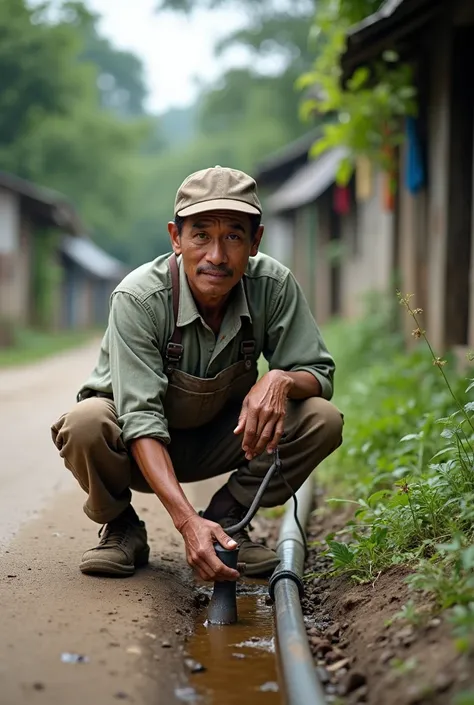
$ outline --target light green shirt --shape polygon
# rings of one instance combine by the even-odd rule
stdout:
[[[184,352],[179,369],[202,378],[211,378],[238,361],[242,334],[242,316],[251,318],[256,345],[256,355],[265,357],[271,369],[290,371],[307,370],[320,381],[323,397],[330,400],[333,390],[334,361],[328,352],[302,291],[289,269],[267,255],[260,253],[255,257],[250,258],[246,273],[247,283],[247,299],[242,282],[237,285],[229,302],[218,337],[203,320],[196,306],[182,266],[180,266],[180,301],[177,325],[182,327]],[[125,444],[139,437],[154,437],[166,443],[170,440],[163,404],[168,384],[164,371],[163,356],[174,329],[172,287],[167,254],[134,270],[121,282],[112,294],[108,326],[101,345],[98,364],[80,392],[82,398],[96,392],[113,395]]]

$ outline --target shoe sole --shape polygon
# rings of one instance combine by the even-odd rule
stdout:
[[[125,577],[132,576],[137,568],[145,566],[149,561],[149,549],[136,556],[135,564],[122,564],[98,558],[91,558],[81,563],[79,567],[82,573],[90,575],[120,576]]]
[[[258,563],[251,564],[245,563],[245,569],[243,573],[244,577],[258,577],[262,578],[267,577],[273,573],[274,569],[278,566],[281,561],[277,558],[269,559],[269,560]]]

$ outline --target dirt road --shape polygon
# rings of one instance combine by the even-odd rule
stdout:
[[[0,436],[2,452],[0,466],[0,705],[80,705],[97,702],[106,705],[120,700],[141,705],[180,702],[175,689],[185,686],[179,660],[179,644],[193,623],[192,577],[184,561],[181,539],[155,497],[135,494],[134,505],[147,524],[152,548],[152,564],[132,578],[119,580],[91,578],[81,575],[77,566],[83,551],[96,544],[98,528],[82,514],[83,493],[63,466],[50,438],[49,427],[52,421],[74,403],[75,392],[94,363],[97,347],[96,343],[25,368],[0,371]],[[213,485],[188,486],[187,494],[197,506],[202,506]],[[65,654],[79,654],[88,660],[77,663],[64,662]]]

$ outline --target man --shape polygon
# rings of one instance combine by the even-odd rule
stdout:
[[[296,280],[287,268],[258,251],[263,233],[262,212],[255,181],[243,172],[218,166],[189,175],[176,193],[175,218],[168,226],[174,254],[162,256],[130,273],[112,294],[109,321],[95,370],[78,395],[79,403],[52,426],[53,439],[64,461],[88,496],[83,509],[89,518],[103,526],[100,544],[85,553],[79,568],[87,574],[130,575],[149,558],[146,529],[131,505],[131,490],[154,492],[170,515],[185,544],[187,560],[203,580],[236,580],[240,573],[225,566],[216,556],[213,543],[236,550],[248,576],[266,576],[278,565],[277,553],[251,541],[245,530],[232,539],[223,531],[244,516],[271,462],[271,454],[278,444],[284,477],[296,491],[316,466],[341,444],[342,420],[340,412],[330,403],[334,365]],[[180,485],[233,471],[231,477],[213,497],[202,516],[189,504]],[[274,476],[260,504],[265,507],[282,505],[291,494],[283,478]],[[263,352],[270,370],[257,381],[257,361]]]

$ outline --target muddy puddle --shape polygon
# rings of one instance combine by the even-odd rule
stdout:
[[[272,607],[266,603],[268,585],[246,580],[238,585],[237,598],[239,620],[237,624],[226,626],[207,625],[206,620],[206,609],[200,614],[195,633],[186,646],[188,671],[201,665],[204,670],[190,674],[188,686],[176,694],[181,701],[206,705],[240,705],[245,702],[255,705],[279,705],[282,701],[278,683]]]

